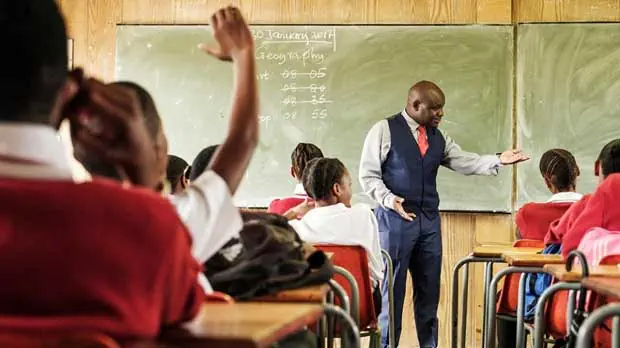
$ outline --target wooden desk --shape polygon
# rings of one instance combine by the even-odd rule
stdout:
[[[501,257],[503,254],[508,252],[518,254],[534,254],[541,251],[543,248],[521,247],[513,247],[509,245],[482,245],[474,248],[472,255],[476,257]]]
[[[191,323],[184,325],[182,329],[169,330],[156,342],[149,343],[143,342],[130,345],[131,348],[189,347],[194,348],[226,348],[230,347],[249,348],[257,348],[268,347],[273,344],[315,322],[323,315],[323,309],[321,305],[307,304],[265,303],[237,303],[233,304],[207,303],[202,308],[197,318]]]
[[[502,255],[505,262],[511,266],[526,267],[541,267],[547,264],[564,264],[565,262],[561,255],[547,255],[539,254],[515,253],[509,252]]]
[[[581,266],[575,265],[571,271],[566,271],[565,265],[557,264],[547,264],[542,268],[558,280],[566,282],[577,282],[581,280],[583,276],[582,277]],[[603,265],[599,266],[589,266],[590,277],[599,277],[603,276],[609,278],[616,278],[620,279],[620,268],[614,265]]]
[[[321,285],[310,286],[302,288],[290,290],[284,290],[272,295],[267,295],[252,299],[251,302],[284,302],[307,303],[311,303],[322,304],[327,294],[331,290],[329,284],[323,284]]]
[[[620,298],[620,279],[615,277],[614,278],[608,277],[588,277],[581,281],[582,285],[587,288],[601,294],[615,297]]]

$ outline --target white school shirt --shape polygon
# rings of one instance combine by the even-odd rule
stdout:
[[[387,187],[382,179],[382,165],[385,161],[391,147],[391,137],[388,120],[384,119],[375,124],[368,133],[363,146],[360,163],[359,180],[364,191],[379,204],[386,208],[392,208],[396,196]],[[463,175],[498,175],[498,169],[503,166],[497,155],[480,155],[462,150],[456,142],[442,131],[445,141],[444,158],[440,164]],[[420,125],[403,110],[401,114],[405,119],[416,142],[418,141],[418,134],[417,130]]]
[[[579,201],[583,196],[584,195],[574,192],[558,192],[560,193],[553,194],[551,198],[550,199],[545,202],[547,203],[573,203]]]
[[[315,208],[310,211],[300,220],[289,221],[290,225],[296,230],[302,240],[311,243],[316,243],[342,245],[360,245],[366,250],[368,257],[371,282],[373,289],[383,280],[383,265],[380,245],[378,235],[378,224],[374,215],[368,206],[361,204],[349,208],[341,203],[335,205]]]

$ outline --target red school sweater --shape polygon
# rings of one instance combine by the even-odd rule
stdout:
[[[194,318],[205,295],[196,281],[200,268],[190,253],[190,237],[169,202],[153,193],[145,190],[123,188],[116,183],[102,180],[78,184],[66,181],[0,179],[0,276],[4,285],[0,287],[0,331],[96,331],[105,333],[118,340],[152,338],[157,336],[161,327],[175,324]]]
[[[572,204],[570,208],[566,211],[562,217],[552,222],[546,235],[544,241],[545,245],[552,244],[561,244],[565,234],[568,229],[572,226],[574,222],[584,209],[587,203],[591,196],[591,194],[583,195],[582,199]]]
[[[269,213],[273,213],[281,215],[285,214],[288,210],[304,202],[307,198],[300,196],[294,196],[292,197],[277,199],[273,200],[270,204],[268,210]]]
[[[545,203],[529,203],[523,206],[518,212],[516,218],[516,223],[522,239],[543,240],[548,231],[550,224],[555,220],[560,218],[570,207],[573,203],[567,202],[558,203],[549,202]]]
[[[582,212],[576,219],[573,225],[567,231],[563,239],[562,246],[562,255],[566,258],[569,252],[577,248],[583,237],[589,230],[595,227],[599,227],[613,231],[620,231],[620,174],[612,174],[605,179],[603,183],[599,186],[587,203]]]

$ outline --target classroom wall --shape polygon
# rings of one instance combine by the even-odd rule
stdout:
[[[620,2],[616,0],[414,0],[247,0],[225,1],[201,0],[58,0],[68,21],[70,36],[74,40],[73,55],[74,66],[83,66],[88,73],[109,81],[114,78],[115,55],[115,24],[207,24],[210,14],[220,6],[232,3],[238,5],[251,23],[264,24],[503,24],[529,22],[620,21]],[[442,218],[444,251],[442,279],[442,297],[440,303],[440,346],[446,346],[449,342],[449,293],[452,267],[460,259],[469,253],[475,245],[493,243],[508,243],[512,241],[512,216],[504,214],[457,213],[443,213]],[[470,292],[474,298],[470,302],[468,340],[468,347],[476,346],[481,328],[480,310],[482,305],[481,291],[482,271],[478,266],[471,275],[473,282]],[[411,298],[409,293],[403,320],[403,333],[400,347],[417,347],[414,330],[407,324],[413,322]]]

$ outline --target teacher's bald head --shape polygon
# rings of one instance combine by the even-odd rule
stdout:
[[[410,88],[407,101],[406,110],[407,114],[419,124],[425,126],[438,127],[443,116],[443,107],[445,103],[445,96],[442,90],[434,83],[430,81],[419,81]]]

